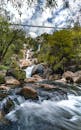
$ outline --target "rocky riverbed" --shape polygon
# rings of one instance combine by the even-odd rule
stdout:
[[[50,111],[48,105],[54,109],[57,109],[56,113],[57,112],[61,112],[61,113],[63,117],[63,112],[66,113],[67,113],[65,109],[63,107],[64,111],[60,110],[60,108],[61,106],[56,105],[62,101],[66,101],[64,103],[69,101],[69,94],[70,96],[72,95],[76,97],[80,96],[81,94],[81,72],[80,70],[76,72],[68,71],[64,72],[61,76],[61,74],[52,73],[52,69],[48,68],[46,64],[41,63],[37,63],[36,59],[32,61],[31,62],[31,57],[30,59],[22,60],[19,63],[20,66],[16,68],[11,68],[6,71],[0,71],[0,130],[36,130],[36,127],[38,130],[38,125],[36,126],[31,125],[32,121],[35,117],[36,124],[38,118],[38,120],[40,128],[40,130],[48,130],[46,129],[51,130],[75,130],[75,129],[72,125],[71,128],[73,129],[69,129],[69,126],[67,126],[67,128],[64,126],[59,127],[54,125],[55,122],[52,123],[52,118],[49,118],[50,114],[50,112],[55,112],[53,111],[54,110]],[[21,125],[22,123],[19,126],[19,120],[20,122],[23,120],[23,116],[25,117],[24,113],[24,109],[28,118],[29,118],[28,115],[27,111],[29,111],[31,119],[27,119],[25,120],[30,120],[30,127],[25,125],[26,124]],[[41,114],[45,114],[45,116],[47,116],[46,114],[47,112],[49,116],[47,117],[48,119],[46,122],[46,126],[44,127],[42,127],[43,123],[45,122]],[[18,123],[16,118],[20,118],[18,117],[14,117],[20,115],[15,115],[15,113],[19,112],[19,111],[23,113],[21,118],[22,119],[18,119]],[[37,113],[37,116],[36,114],[31,116],[31,113],[35,112],[34,109],[36,109],[40,114]],[[43,106],[43,102],[47,102],[47,107],[45,106]],[[42,112],[41,109],[45,109],[45,113],[40,113]],[[56,118],[59,116],[62,116],[57,114],[58,115],[53,115],[57,117]],[[18,124],[14,126],[14,122]],[[70,113],[70,116],[72,116],[72,113]],[[23,105],[25,105],[25,106],[23,109]],[[26,112],[26,108],[28,109]],[[54,106],[52,105],[53,103],[54,105]],[[31,112],[29,110],[30,108]],[[63,129],[60,128],[62,127]],[[76,129],[79,130],[81,129]]]

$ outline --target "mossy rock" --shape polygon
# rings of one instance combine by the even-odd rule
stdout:
[[[22,81],[26,78],[26,72],[18,68],[13,68],[9,70],[8,70],[6,75],[8,76],[12,76],[16,78],[17,80]]]
[[[26,77],[26,73],[22,70],[16,69],[15,68],[13,73],[15,78],[19,80],[24,80]]]
[[[0,75],[0,84],[3,84],[5,81],[5,76],[1,74]]]

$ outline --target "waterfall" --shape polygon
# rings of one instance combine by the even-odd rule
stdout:
[[[6,118],[16,123],[16,129],[15,126],[11,127],[11,125],[8,130],[39,130],[81,130],[81,96],[69,96],[69,99],[67,100],[58,101],[58,102],[48,100],[44,100],[44,101],[40,103],[25,101],[27,102],[23,103],[15,110],[6,115]],[[0,129],[1,130],[6,130],[8,129]],[[14,127],[15,129],[11,129]]]
[[[32,73],[32,69],[34,68],[34,65],[32,65],[23,70],[26,72],[26,78],[27,78],[31,77]],[[31,49],[29,49],[26,51],[25,58],[26,62],[28,59],[30,62],[32,53]]]
[[[40,45],[39,43],[37,52],[39,52],[41,47],[41,43]]]
[[[30,58],[31,50],[29,48],[26,52],[25,57],[26,61],[27,60]]]
[[[35,65],[31,65],[33,66],[30,66],[23,70],[26,72],[26,78],[28,78],[32,76],[32,71]]]

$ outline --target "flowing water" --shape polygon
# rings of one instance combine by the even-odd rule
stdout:
[[[77,95],[76,93],[78,92],[71,91],[76,94],[72,94],[70,93],[67,95],[63,93],[65,92],[59,89],[59,88],[55,91],[56,90],[48,91],[43,90],[41,91],[40,89],[37,91],[39,95],[39,100],[35,101],[29,100],[25,100],[24,97],[19,96],[14,94],[14,91],[10,98],[14,101],[15,106],[14,107],[10,112],[6,113],[5,118],[8,122],[6,124],[2,122],[0,122],[0,130],[81,130],[81,92],[81,86],[75,86],[79,89],[79,93]],[[27,77],[30,77],[32,73],[31,73],[34,66],[34,65],[30,67],[29,67],[25,70],[26,72]],[[2,107],[6,102],[7,98],[1,103],[0,103]],[[57,84],[59,86],[65,88],[69,88],[69,86],[65,86]],[[52,82],[49,84],[53,84]],[[48,81],[45,82],[49,83]]]
[[[32,71],[35,65],[31,65],[33,66],[30,66],[23,70],[26,72],[26,78],[27,78],[31,77],[32,73]]]
[[[70,95],[69,97],[68,95],[68,100],[56,101],[45,100],[42,102],[24,101],[26,102],[19,104],[21,105],[16,106],[16,108],[14,110],[7,114],[5,118],[6,118],[12,122],[8,125],[0,126],[0,130],[81,130],[81,96],[76,96]]]

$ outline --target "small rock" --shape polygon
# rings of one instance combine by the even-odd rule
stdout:
[[[36,90],[32,88],[28,87],[26,87],[26,86],[22,88],[18,94],[19,94],[25,97],[25,98],[36,99],[38,98],[38,95]]]

